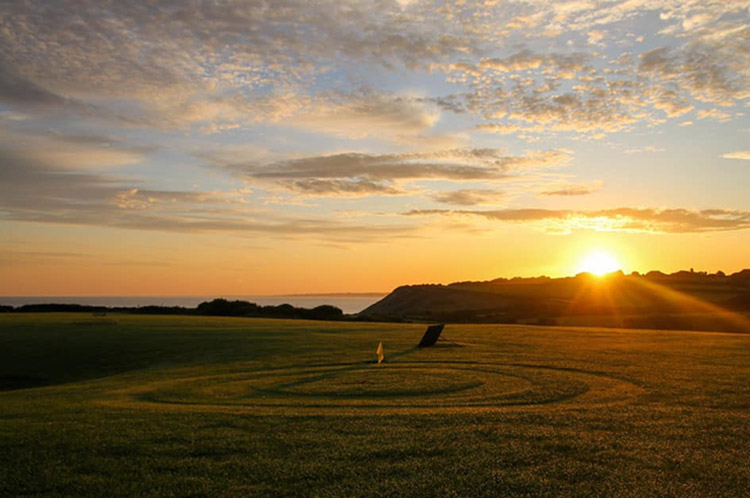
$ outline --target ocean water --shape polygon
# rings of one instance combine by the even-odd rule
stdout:
[[[169,306],[196,307],[201,302],[213,300],[218,297],[223,297],[230,300],[242,300],[252,302],[261,305],[278,305],[287,303],[296,307],[311,308],[325,304],[336,306],[348,314],[356,313],[381,299],[383,295],[305,295],[301,296],[204,296],[160,297],[156,296],[118,297],[53,296],[17,297],[0,297],[0,305],[6,305],[19,306],[27,304],[53,303],[62,304],[74,304],[116,307],[133,307],[150,305]]]

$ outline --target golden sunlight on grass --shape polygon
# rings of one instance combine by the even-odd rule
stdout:
[[[586,272],[601,276],[621,269],[620,263],[610,253],[603,251],[596,251],[588,254],[582,259],[578,267],[578,272]]]

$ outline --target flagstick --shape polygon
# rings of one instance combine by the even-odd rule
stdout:
[[[380,342],[378,347],[376,351],[377,361],[378,364],[380,364],[384,361],[385,357],[382,342]]]

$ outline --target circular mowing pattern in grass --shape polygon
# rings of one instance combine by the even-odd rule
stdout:
[[[628,401],[642,391],[630,382],[596,372],[539,365],[462,362],[399,362],[380,365],[366,364],[329,364],[173,379],[151,383],[115,392],[105,403],[157,409],[222,411],[264,414],[299,414],[438,413],[518,409],[531,409],[536,406],[591,407]]]
[[[286,395],[336,399],[337,398],[384,398],[417,397],[445,395],[479,387],[484,383],[469,372],[463,372],[447,369],[417,370],[397,365],[382,365],[371,368],[355,368],[350,370],[344,369],[303,376],[301,379],[267,388],[256,388],[257,392],[270,395]],[[508,377],[509,381],[516,380]]]

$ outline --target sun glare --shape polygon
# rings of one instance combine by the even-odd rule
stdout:
[[[600,251],[590,253],[584,257],[579,266],[578,272],[586,272],[601,276],[602,275],[616,271],[620,269],[620,264],[610,253]]]

